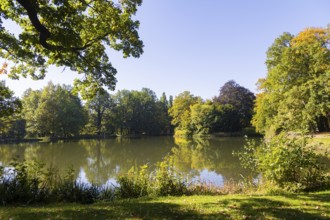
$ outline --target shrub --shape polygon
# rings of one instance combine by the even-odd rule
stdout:
[[[119,186],[117,192],[118,196],[121,198],[135,198],[144,196],[148,195],[149,180],[148,171],[148,165],[142,165],[139,170],[137,167],[133,167],[129,170],[127,174],[119,176],[117,179]]]
[[[321,155],[316,154],[313,148],[315,147],[312,145],[307,137],[291,137],[281,134],[268,141],[264,141],[259,145],[254,141],[248,141],[244,151],[239,153],[238,154],[243,166],[251,169],[262,174],[262,181],[269,181],[282,188],[284,188],[290,191],[308,191],[323,188],[328,182],[326,170],[320,161]]]
[[[176,195],[182,195],[186,193],[187,191],[187,185],[186,181],[184,181],[181,174],[175,170],[174,164],[172,159],[171,157],[167,157],[161,162],[160,162],[156,165],[156,169],[155,174],[153,177],[153,181],[154,194],[161,196]]]
[[[187,186],[186,182],[182,180],[180,173],[176,171],[170,158],[166,156],[165,160],[157,164],[155,171],[149,174],[148,171],[148,166],[146,165],[141,166],[140,169],[133,167],[129,170],[127,174],[121,176],[117,179],[119,186],[117,189],[117,195],[121,198],[135,198],[150,195],[160,196],[175,195],[184,195],[187,191]]]

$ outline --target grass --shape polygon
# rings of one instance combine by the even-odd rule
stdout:
[[[88,219],[330,219],[330,191],[322,191],[324,192],[278,195],[236,195],[214,196],[194,196],[172,197],[144,198],[124,200],[118,200],[111,202],[101,202],[90,205],[72,204],[56,204],[44,205],[22,206],[6,206],[0,207],[0,219],[10,219],[17,220],[22,219],[26,220],[31,219],[35,220],[40,219],[77,219],[81,220]]]

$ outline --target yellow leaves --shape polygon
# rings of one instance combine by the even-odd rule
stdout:
[[[296,46],[300,46],[306,44],[312,44],[316,42],[321,42],[326,41],[327,31],[325,28],[306,28],[305,30],[301,32],[295,37],[291,40],[291,46],[296,47]]]

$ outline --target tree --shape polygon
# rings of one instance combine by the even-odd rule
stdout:
[[[211,101],[209,101],[205,103],[200,102],[190,106],[191,114],[191,124],[193,128],[193,133],[201,135],[207,135],[213,132],[213,129],[215,125],[216,121],[216,114],[215,107]]]
[[[193,129],[191,123],[191,106],[199,102],[202,102],[202,99],[200,97],[196,97],[188,92],[190,91],[186,91],[182,93],[181,93],[176,97],[175,98],[173,102],[173,106],[169,109],[169,114],[172,118],[172,123],[175,127],[175,135],[191,135],[193,131]]]
[[[76,89],[83,91],[82,96],[87,97],[94,94],[104,85],[113,90],[116,82],[115,75],[117,70],[112,66],[106,53],[107,47],[123,52],[124,57],[139,57],[143,52],[143,44],[139,37],[137,30],[139,26],[139,22],[132,19],[143,0],[124,0],[120,1],[100,0],[57,1],[53,0],[40,1],[24,0],[1,1],[0,16],[0,57],[12,62],[12,66],[4,64],[0,72],[7,72],[11,78],[18,79],[20,75],[25,77],[29,75],[34,79],[42,79],[45,75],[48,66],[52,65],[68,67],[72,70],[85,75],[84,79],[75,81]],[[12,35],[2,24],[4,20],[11,20],[19,26],[21,31],[20,35]]]
[[[93,99],[87,101],[85,105],[86,109],[88,113],[89,123],[85,126],[90,128],[89,129],[89,133],[96,133],[99,135],[107,131],[107,124],[110,122],[105,120],[106,115],[110,109],[110,108],[114,106],[113,102],[110,97],[109,93],[105,90],[101,91],[99,91]]]
[[[62,86],[54,84],[50,82],[43,90],[36,92],[32,90],[27,91],[23,97],[24,117],[27,123],[27,132],[32,135],[59,137],[65,137],[79,134],[79,132],[84,125],[86,116],[79,97],[72,94],[72,87],[64,85]]]
[[[38,107],[41,95],[41,90],[35,90],[29,89],[24,92],[22,99],[23,107],[23,109],[22,114],[24,119],[26,119],[26,130],[27,134],[37,135],[40,132],[38,120],[36,113],[36,111]]]
[[[146,134],[153,135],[166,134],[171,132],[171,127],[169,124],[169,118],[167,114],[165,107],[163,103],[157,99],[155,92],[144,87],[141,91],[134,91],[122,90],[117,92],[113,97],[114,103],[115,103],[114,108],[111,109],[111,120],[113,124],[116,129],[118,134],[123,135],[137,135]]]
[[[22,105],[20,100],[16,97],[14,97],[14,93],[6,86],[4,81],[0,81],[0,132],[2,137],[10,136],[8,137],[20,136],[18,137],[24,136],[24,128],[23,131],[19,125],[20,123],[18,119],[18,114],[20,113]],[[19,132],[15,133],[18,135],[10,135],[10,133],[13,134],[13,128],[15,127],[19,127]]]
[[[237,109],[233,106],[229,104],[222,105],[217,103],[215,103],[215,122],[213,128],[212,128],[214,132],[237,132],[241,130],[242,130],[241,116],[240,115]]]
[[[20,111],[21,109],[21,103],[19,99],[15,97],[14,98],[14,93],[5,85],[5,81],[0,81],[0,118],[3,117],[9,116]]]
[[[277,39],[269,49],[267,55],[267,64],[268,72],[266,78],[259,80],[259,88],[261,92],[257,97],[255,108],[255,114],[253,118],[253,123],[256,127],[258,131],[271,134],[276,133],[282,130],[289,131],[295,130],[308,132],[323,131],[330,131],[330,40],[329,29],[319,28],[308,28],[301,32],[295,37],[286,33]]]
[[[219,96],[214,98],[214,101],[222,105],[232,105],[233,107],[238,113],[239,120],[241,124],[240,128],[236,129],[240,130],[243,128],[249,127],[251,126],[251,122],[253,111],[255,96],[252,92],[236,83],[235,81],[231,80],[227,82],[221,87]]]

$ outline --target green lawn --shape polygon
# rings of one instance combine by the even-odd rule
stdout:
[[[145,198],[141,199],[121,200],[113,202],[96,203],[91,205],[69,204],[59,204],[24,206],[8,206],[0,207],[0,219],[10,219],[14,220],[23,219],[77,219],[81,220],[86,219],[184,219],[330,219],[330,191],[306,194],[291,194],[279,196],[243,195],[209,196],[166,197],[151,199]]]

